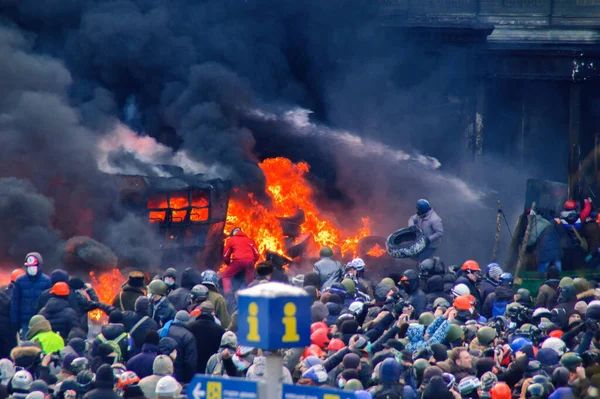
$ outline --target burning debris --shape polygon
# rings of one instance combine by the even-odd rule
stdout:
[[[98,275],[92,271],[89,273],[90,279],[90,283],[94,288],[98,296],[100,301],[111,305],[113,299],[119,292],[122,286],[127,279],[118,269],[113,269],[108,272],[102,273]],[[97,322],[101,320],[104,314],[102,310],[98,309],[88,313],[88,316],[93,320]]]

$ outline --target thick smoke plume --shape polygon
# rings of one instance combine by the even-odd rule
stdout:
[[[2,231],[3,249],[11,259],[19,259],[28,249],[51,248],[75,235],[91,235],[131,266],[158,265],[159,241],[143,219],[119,209],[112,180],[102,172],[164,176],[157,163],[176,163],[188,172],[226,178],[260,196],[264,191],[264,178],[256,162],[265,157],[280,156],[309,161],[322,208],[344,215],[343,222],[353,216],[371,216],[376,234],[385,235],[405,225],[417,198],[428,197],[447,222],[449,255],[458,261],[465,256],[485,258],[491,243],[474,240],[466,246],[459,241],[467,234],[481,236],[480,231],[494,232],[496,189],[508,190],[513,198],[524,178],[502,162],[488,159],[477,168],[485,178],[460,179],[465,158],[460,98],[471,91],[462,49],[446,48],[434,57],[395,31],[382,27],[377,1],[270,0],[78,0],[66,1],[0,0],[6,27],[0,29],[0,174],[23,179],[2,181],[0,188],[34,210],[31,223],[22,223],[10,206],[0,202],[0,210],[9,224],[38,229],[40,238],[31,240]]]

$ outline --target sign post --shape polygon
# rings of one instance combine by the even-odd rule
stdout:
[[[312,304],[311,299],[303,289],[279,283],[265,283],[238,292],[239,303],[238,308],[238,342],[243,345],[259,348],[266,351],[267,399],[282,399],[282,370],[283,364],[281,356],[273,351],[280,349],[302,347],[310,345],[310,308]]]

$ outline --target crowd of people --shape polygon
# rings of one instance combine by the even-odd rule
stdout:
[[[597,398],[600,394],[600,291],[595,281],[560,276],[557,266],[547,266],[543,286],[534,294],[525,288],[515,289],[513,276],[494,263],[482,270],[477,262],[470,259],[458,267],[445,265],[438,257],[429,258],[401,274],[392,274],[378,282],[370,279],[365,262],[357,257],[343,266],[329,247],[322,248],[312,271],[291,277],[268,261],[258,263],[253,241],[244,234],[225,247],[226,264],[233,265],[249,286],[277,281],[302,287],[311,298],[311,346],[280,351],[284,366],[282,383],[343,389],[354,392],[358,399],[457,399],[461,398],[542,399]],[[0,288],[0,398],[83,398],[87,399],[124,398],[172,399],[182,397],[195,373],[252,380],[266,379],[266,359],[260,349],[238,345],[236,301],[230,280],[236,273],[225,273],[225,285],[216,271],[188,268],[182,271],[170,268],[148,282],[144,273],[134,270],[110,304],[100,302],[91,284],[58,268],[47,275],[40,253],[28,253],[23,267],[12,272],[10,285]],[[100,327],[88,321],[88,312],[99,309],[107,314],[107,322]]]

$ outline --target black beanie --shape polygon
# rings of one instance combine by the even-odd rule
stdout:
[[[68,346],[69,346],[79,355],[77,356],[83,357],[85,352],[86,345],[84,340],[78,337],[76,337],[68,341]]]
[[[481,378],[485,372],[492,371],[495,365],[495,361],[493,359],[487,358],[481,358],[477,361],[476,366],[477,374],[477,378]]]
[[[439,362],[446,361],[448,357],[447,353],[447,349],[445,345],[441,344],[432,344],[430,347],[436,362]]]
[[[345,320],[341,325],[340,332],[343,334],[353,334],[357,332],[359,327],[358,322],[355,320]]]
[[[144,340],[144,343],[158,345],[160,341],[160,338],[158,332],[154,331],[149,331],[146,336]]]
[[[70,279],[68,283],[69,287],[74,290],[79,290],[84,288],[85,286],[85,284],[83,280],[79,278],[75,277],[74,277]]]

